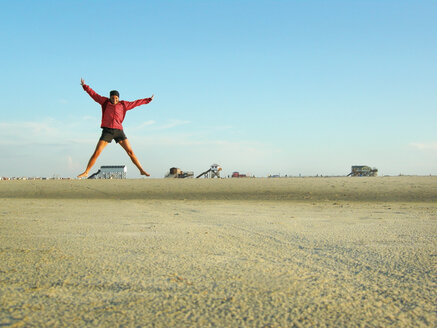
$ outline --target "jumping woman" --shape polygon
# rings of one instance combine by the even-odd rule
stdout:
[[[78,178],[83,178],[88,176],[90,170],[105,147],[114,139],[116,143],[119,143],[127,153],[133,162],[139,170],[141,175],[150,176],[142,167],[133,151],[129,142],[123,130],[122,123],[125,117],[127,111],[141,105],[147,104],[153,100],[154,96],[153,94],[150,98],[139,99],[131,102],[127,101],[119,101],[119,92],[115,90],[110,91],[110,97],[109,98],[101,96],[93,90],[81,79],[81,84],[83,88],[90,96],[94,100],[101,105],[102,111],[102,124],[101,122],[102,133],[95,150],[88,163],[86,170],[82,173],[78,175]]]

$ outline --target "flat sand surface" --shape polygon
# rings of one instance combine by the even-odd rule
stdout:
[[[437,177],[401,177],[343,178],[221,179],[185,179],[0,181],[0,326],[13,327],[45,326],[62,327],[404,327],[435,327],[437,323],[436,301],[437,297]]]

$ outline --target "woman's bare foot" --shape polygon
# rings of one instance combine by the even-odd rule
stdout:
[[[86,177],[88,176],[88,172],[84,171],[86,172],[84,172],[77,176],[77,178],[81,178]]]
[[[150,174],[149,174],[145,171],[144,170],[140,170],[141,175],[150,176]]]

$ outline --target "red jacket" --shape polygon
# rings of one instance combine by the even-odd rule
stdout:
[[[126,101],[121,101],[115,105],[111,103],[107,97],[103,97],[98,94],[92,89],[88,85],[84,84],[83,89],[98,103],[102,106],[102,118],[101,127],[104,127],[123,130],[122,123],[125,117],[127,111],[133,108],[144,104],[148,104],[152,100],[151,98],[147,98],[136,100],[132,102]]]

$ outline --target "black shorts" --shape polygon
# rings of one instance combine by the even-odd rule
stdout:
[[[118,143],[123,140],[127,139],[127,138],[123,130],[103,127],[102,130],[102,134],[100,138],[100,140],[107,141],[105,142],[111,143],[113,139]]]

